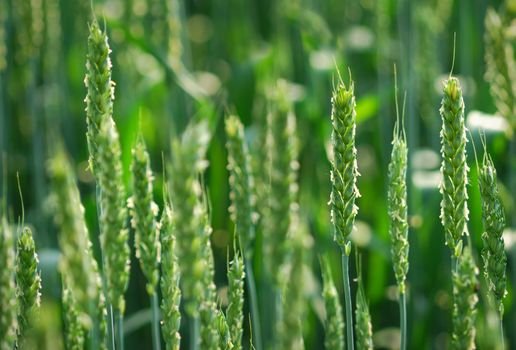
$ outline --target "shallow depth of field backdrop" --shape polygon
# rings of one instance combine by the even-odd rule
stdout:
[[[156,182],[155,201],[162,207],[162,153],[169,157],[171,136],[180,134],[194,114],[218,122],[208,152],[209,166],[204,176],[212,207],[213,245],[216,269],[216,283],[223,300],[226,279],[226,258],[234,230],[227,209],[229,205],[227,163],[223,115],[230,112],[240,115],[253,150],[259,150],[270,97],[278,77],[289,81],[289,96],[294,102],[299,143],[299,198],[302,226],[312,237],[302,288],[306,298],[307,316],[302,320],[306,349],[322,349],[324,336],[319,256],[329,255],[336,284],[341,296],[340,252],[333,239],[329,208],[330,99],[337,66],[346,82],[351,68],[357,100],[357,128],[359,208],[353,241],[362,256],[365,288],[372,316],[375,344],[380,348],[393,348],[397,342],[399,321],[395,280],[390,261],[386,185],[394,115],[393,63],[397,63],[400,91],[407,90],[406,123],[409,148],[409,175],[410,267],[408,277],[409,349],[445,349],[451,328],[451,292],[450,257],[439,218],[439,132],[441,124],[439,110],[442,82],[452,67],[453,37],[456,32],[456,57],[453,72],[463,85],[467,123],[481,149],[478,129],[486,129],[488,146],[496,166],[509,225],[516,226],[514,196],[509,187],[509,160],[516,157],[509,149],[509,128],[498,115],[485,78],[484,19],[488,6],[499,9],[501,1],[405,0],[173,0],[176,13],[164,11],[165,0],[93,0],[94,11],[102,26],[106,25],[111,45],[115,91],[114,118],[121,136],[125,180],[130,193],[130,152],[140,124],[150,152]],[[57,235],[46,201],[50,191],[45,169],[49,145],[62,137],[75,165],[88,223],[98,257],[94,178],[87,168],[85,89],[84,83],[88,27],[92,14],[90,0],[0,0],[1,35],[0,52],[0,146],[7,159],[8,202],[15,218],[22,214],[15,173],[19,172],[25,207],[25,221],[33,228],[41,264],[43,283],[42,306],[36,332],[41,349],[61,349],[62,330]],[[144,279],[136,259],[131,237],[132,263],[125,324],[127,349],[147,349],[151,347],[150,314]],[[471,141],[467,146],[470,168],[469,228],[479,266],[482,230],[481,213]],[[508,283],[509,294],[505,301],[505,330],[512,349],[516,346],[516,308],[512,283]],[[507,229],[508,281],[516,281],[516,232]],[[477,323],[479,347],[497,333],[486,329],[489,320],[480,303]],[[167,68],[167,55],[179,55],[185,69]],[[260,290],[262,257],[257,247],[255,259],[256,279]],[[516,5],[508,0],[508,16],[514,20]],[[264,292],[260,294],[261,306],[272,302]],[[246,315],[244,343],[248,344],[249,330]],[[355,262],[352,258],[351,276],[356,277]]]

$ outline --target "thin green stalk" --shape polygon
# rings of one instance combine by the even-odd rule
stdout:
[[[154,350],[161,350],[160,333],[160,323],[159,302],[157,292],[156,290],[151,296],[152,321],[152,325],[153,347]]]
[[[505,350],[504,334],[503,327],[503,317],[500,313],[499,322],[500,329],[501,341],[501,349]]]
[[[401,341],[400,350],[406,350],[407,348],[407,321],[406,300],[406,293],[400,293],[400,297],[399,302],[400,313]]]
[[[190,350],[198,350],[199,348],[199,341],[200,327],[199,316],[190,316],[189,318],[190,334]]]
[[[252,323],[253,345],[256,350],[262,350],[261,333],[261,328],[259,316],[259,310],[257,302],[257,295],[254,277],[252,265],[251,261],[246,258],[245,259],[246,284],[248,289],[249,295],[250,310]]]
[[[343,280],[345,299],[345,309],[346,323],[345,321],[346,334],[347,350],[354,350],[353,329],[353,323],[352,304],[350,287],[349,274],[349,256],[343,248],[342,253],[342,266]]]
[[[123,322],[123,315],[121,311],[119,310],[114,310],[114,314],[116,325],[116,344],[118,344],[118,346],[117,350],[124,350],[124,343]]]
[[[109,305],[108,310],[107,316],[108,330],[108,341],[110,346],[110,350],[114,350],[116,349],[115,342],[115,331],[113,315],[113,310],[112,305]],[[111,340],[109,343],[109,339]]]

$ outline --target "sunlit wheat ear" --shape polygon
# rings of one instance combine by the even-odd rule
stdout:
[[[267,137],[266,144],[268,155],[268,162],[270,178],[267,210],[265,248],[270,258],[269,264],[275,284],[279,286],[284,282],[280,272],[286,258],[286,242],[292,222],[293,217],[297,210],[297,171],[299,166],[297,160],[296,122],[288,96],[288,87],[285,81],[281,80],[277,82],[272,108],[267,120]]]
[[[65,336],[64,337],[66,349],[79,350],[84,349],[85,337],[85,329],[83,324],[80,319],[80,312],[77,308],[77,303],[71,290],[67,286],[63,279],[62,300]]]
[[[332,222],[334,226],[334,238],[341,248],[344,249],[349,240],[354,224],[358,209],[355,203],[356,198],[360,196],[356,183],[359,175],[357,164],[357,152],[355,146],[356,112],[355,107],[354,84],[352,80],[347,87],[340,78],[333,92],[331,117],[332,125],[332,141],[333,155],[331,175],[332,188],[330,202]]]
[[[126,226],[127,215],[125,191],[123,179],[119,137],[113,120],[110,119],[102,123],[98,136],[98,162],[99,166],[97,170],[98,182],[100,189],[100,227],[101,231],[100,240],[103,256],[104,273],[107,281],[108,301],[113,305],[114,309],[118,310],[123,314],[125,310],[125,300],[124,296],[129,281],[130,259],[130,251],[128,243],[128,230]]]
[[[226,118],[225,125],[227,140],[226,147],[228,151],[228,165],[230,188],[230,196],[231,202],[230,211],[232,219],[235,223],[237,233],[245,256],[249,259],[252,254],[252,244],[254,240],[255,203],[254,188],[254,184],[250,164],[249,150],[245,141],[243,125],[235,115],[230,115]]]
[[[457,262],[457,269],[453,273],[453,320],[452,349],[459,350],[466,350],[475,349],[475,337],[476,333],[475,324],[477,311],[476,306],[478,299],[476,291],[478,284],[477,276],[479,271],[476,266],[471,252],[471,248],[468,245],[459,256]]]
[[[156,219],[158,212],[158,208],[153,199],[153,176],[150,165],[149,155],[147,151],[143,136],[139,134],[135,145],[132,151],[132,163],[131,165],[133,189],[133,195],[129,201],[129,205],[131,217],[131,223],[135,233],[135,241],[136,255],[140,262],[140,266],[147,280],[147,291],[149,295],[155,294],[159,279],[159,265],[161,257],[161,247]]]
[[[171,150],[171,159],[168,169],[170,196],[173,212],[174,233],[176,240],[176,249],[179,269],[181,274],[181,289],[185,304],[185,310],[188,315],[194,317],[198,317],[200,304],[205,292],[203,280],[206,267],[203,259],[204,241],[204,228],[203,205],[200,200],[202,193],[198,177],[199,172],[203,171],[207,164],[205,154],[210,138],[207,123],[192,125],[186,130],[181,139],[173,139]]]
[[[167,202],[164,207],[160,223],[160,231],[162,251],[161,278],[161,282],[162,302],[161,306],[162,316],[162,332],[166,345],[167,350],[179,350],[181,337],[179,331],[181,320],[180,306],[181,298],[181,293],[179,285],[180,278],[179,267],[177,263],[174,221],[172,209]]]
[[[13,233],[7,220],[5,212],[6,208],[2,206],[0,214],[0,269],[0,350],[10,350],[14,348],[16,338],[17,320],[16,314],[17,310],[15,282],[15,252],[13,242]]]
[[[513,48],[509,38],[509,28],[505,26],[499,14],[493,9],[489,8],[486,13],[485,22],[485,53],[486,71],[485,76],[486,80],[490,85],[490,91],[498,111],[515,129],[516,127],[516,84],[513,82],[516,81],[516,66]]]
[[[244,280],[245,274],[244,269],[243,260],[237,249],[232,260],[228,265],[228,306],[226,312],[227,317],[226,318],[232,345],[233,343],[233,349],[237,350],[242,349],[242,345],[244,306]]]
[[[440,112],[442,118],[441,141],[441,149],[442,163],[441,167],[442,179],[440,186],[440,191],[442,195],[440,219],[444,227],[446,243],[456,258],[459,253],[459,243],[463,235],[467,233],[467,224],[469,213],[467,205],[468,196],[466,187],[468,183],[468,166],[466,160],[466,128],[464,122],[464,105],[460,83],[457,78],[451,77],[444,82],[443,95]]]
[[[20,341],[31,325],[32,319],[39,308],[40,304],[41,278],[38,269],[39,260],[37,255],[34,241],[31,230],[27,227],[25,227],[18,238],[16,246],[16,283],[18,306],[18,334]]]
[[[359,272],[358,279],[358,288],[356,298],[356,322],[355,327],[356,341],[357,349],[373,349],[372,332],[372,326],[368,303],[366,298],[362,279],[361,272]],[[360,263],[357,268],[360,271]]]
[[[488,287],[494,298],[501,316],[504,312],[503,301],[507,293],[506,288],[506,270],[507,258],[504,246],[503,231],[505,227],[505,218],[504,209],[501,201],[497,183],[497,174],[492,160],[485,147],[481,165],[479,167],[479,184],[482,206],[482,219],[484,230],[482,237],[483,244],[482,257],[484,265],[484,274],[488,284]]]
[[[340,299],[331,274],[331,270],[329,262],[327,260],[323,259],[321,263],[323,282],[323,297],[326,311],[325,330],[325,349],[330,350],[343,350],[345,346],[343,330],[344,330],[344,323],[342,313],[342,308],[340,303]]]

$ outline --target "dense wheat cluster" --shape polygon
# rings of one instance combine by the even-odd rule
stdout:
[[[56,0],[0,1],[0,350],[164,350],[234,350],[511,349],[516,347],[516,303],[516,116],[515,3],[510,0],[498,0],[482,5],[451,0],[378,1],[123,0],[63,1]]]

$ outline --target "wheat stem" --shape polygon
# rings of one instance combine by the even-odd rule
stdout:
[[[199,343],[198,338],[199,340],[200,327],[199,316],[190,316],[189,318],[190,334],[190,350],[198,350],[199,348]]]
[[[345,299],[345,311],[346,323],[345,321],[346,334],[347,350],[354,350],[353,329],[353,322],[351,293],[350,289],[349,272],[349,256],[347,251],[344,248],[342,251],[342,266],[343,280]]]
[[[400,315],[401,341],[400,350],[404,350],[407,349],[407,321],[406,300],[406,293],[400,293],[399,307],[400,311]]]
[[[124,342],[123,321],[123,314],[120,309],[115,309],[114,312],[114,316],[116,324],[116,344],[118,344],[117,350],[124,350]]]
[[[253,335],[253,345],[256,350],[262,350],[261,335],[261,328],[259,310],[257,301],[258,301],[255,282],[252,264],[249,259],[245,258],[244,262],[246,278],[246,283],[249,294],[249,299],[251,315]]]
[[[155,291],[151,296],[152,321],[151,326],[152,326],[153,346],[153,350],[161,350],[160,333],[160,325],[159,327],[160,322],[159,303],[157,291]]]

